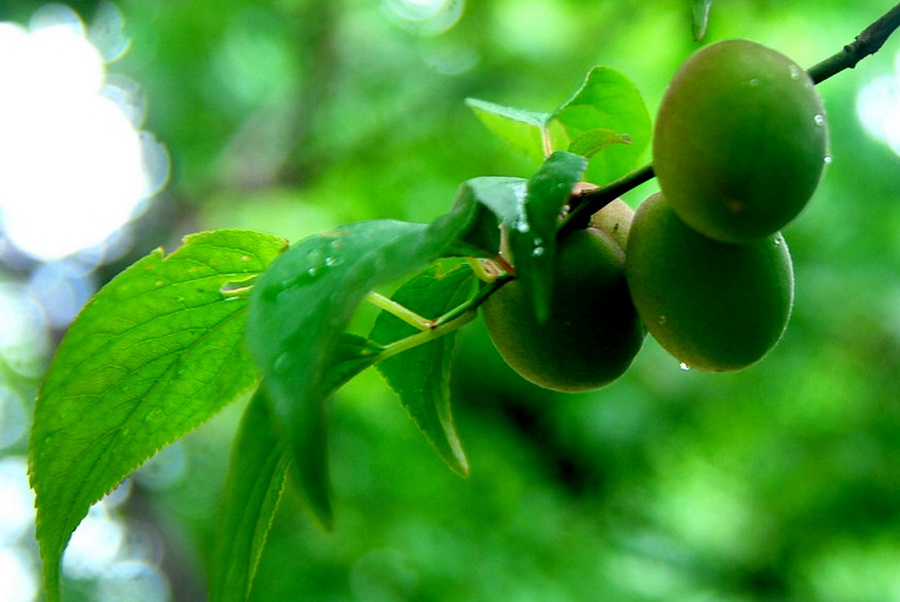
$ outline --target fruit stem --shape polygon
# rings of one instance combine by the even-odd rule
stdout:
[[[817,84],[846,69],[852,69],[864,58],[877,52],[888,38],[900,25],[900,4],[898,4],[861,32],[851,43],[844,46],[841,51],[811,67],[808,72],[813,82]]]
[[[433,321],[423,317],[389,298],[376,292],[372,291],[367,294],[365,299],[377,307],[393,315],[421,331],[427,331],[433,329]]]
[[[471,313],[473,317],[477,308],[491,295],[504,285],[515,278],[507,273],[482,286],[474,296],[436,319],[432,323],[432,328],[437,329],[453,321],[467,313]]]
[[[474,320],[476,315],[474,311],[467,311],[448,321],[438,324],[437,323],[442,317],[432,322],[432,326],[426,330],[409,336],[394,342],[384,347],[377,357],[377,361],[381,361],[405,351],[437,339],[456,330]]]
[[[562,221],[558,229],[558,235],[562,235],[574,229],[586,226],[592,214],[598,211],[623,194],[650,180],[655,176],[652,164],[649,163],[600,188],[580,195],[579,196],[580,201]]]

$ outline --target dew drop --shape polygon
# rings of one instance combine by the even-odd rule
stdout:
[[[244,255],[241,257],[241,261],[246,262],[250,261],[250,257],[248,255]]]
[[[308,268],[306,272],[310,277],[316,277],[318,273],[319,269],[318,267],[314,266],[309,268]]]
[[[663,315],[661,315],[658,320],[659,325],[664,326],[667,324],[667,316]]]
[[[691,368],[687,363],[683,362],[682,361],[679,365],[679,368],[683,371],[689,371]]]
[[[759,85],[759,80],[756,78],[751,78],[748,82],[748,83],[751,87],[755,87]]]
[[[330,267],[335,267],[340,265],[343,263],[343,259],[339,257],[334,256],[330,256],[325,258],[325,266]]]
[[[539,257],[543,255],[545,251],[544,247],[538,246],[540,247],[535,247],[532,252],[533,257]]]
[[[797,66],[793,64],[789,66],[790,74],[791,79],[796,80],[800,79],[801,75],[801,69]]]
[[[833,159],[830,155],[826,155],[824,158],[824,162],[826,165],[832,163]]]
[[[774,240],[774,244],[775,246],[779,246],[783,243],[782,242],[781,238],[775,238]]]
[[[517,222],[516,227],[517,231],[522,233],[526,233],[530,231],[530,227],[526,220],[521,219]]]
[[[824,126],[826,121],[824,115],[820,114],[816,114],[814,117],[815,124],[820,127]]]

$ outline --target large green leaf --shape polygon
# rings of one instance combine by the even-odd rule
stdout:
[[[390,386],[399,396],[402,404],[438,454],[453,470],[464,476],[469,475],[469,466],[453,422],[450,403],[449,386],[450,361],[455,341],[455,332],[385,359],[376,365]],[[401,286],[391,299],[426,318],[436,318],[464,302],[472,288],[474,274],[467,265],[446,265],[439,263],[427,268]],[[377,318],[370,335],[374,341],[387,344],[417,333],[415,328],[388,312],[383,311]]]
[[[584,137],[597,130],[606,130],[616,133],[622,142],[629,140],[630,144],[615,144],[606,146],[592,157],[585,179],[599,185],[604,185],[626,174],[638,164],[650,140],[651,132],[651,119],[641,96],[635,85],[625,76],[616,70],[606,67],[595,67],[588,74],[583,84],[575,94],[552,114],[551,123],[560,123],[567,134],[570,143],[578,146],[586,143]]]
[[[247,301],[239,288],[265,269],[286,247],[284,239],[250,231],[222,230],[186,236],[183,246],[166,258],[159,249],[122,272],[104,287],[83,310],[62,341],[37,398],[30,444],[30,477],[36,493],[37,538],[40,543],[48,599],[52,602],[59,598],[59,561],[69,538],[90,507],[157,450],[192,429],[256,382],[256,372],[244,345]]]
[[[475,207],[464,205],[430,225],[385,220],[357,223],[305,239],[289,250],[261,276],[252,294],[248,327],[248,344],[264,376],[272,400],[274,416],[296,462],[300,487],[314,515],[328,528],[332,522],[326,448],[325,398],[333,391],[335,380],[329,373],[342,361],[341,340],[355,309],[366,293],[378,285],[419,269],[447,253],[457,238],[471,223]]]
[[[242,602],[247,600],[273,517],[278,505],[286,474],[292,465],[292,458],[283,439],[277,432],[270,399],[263,381],[245,412],[232,452],[229,470],[219,511],[209,578],[209,602]],[[340,339],[334,364],[328,373],[327,389],[334,390],[376,361],[381,347],[359,336],[346,334]]]
[[[537,318],[542,322],[549,314],[550,297],[553,284],[557,234],[560,212],[570,196],[574,186],[581,178],[588,163],[584,157],[564,151],[559,151],[552,154],[528,183],[525,198],[516,226],[508,229],[509,242],[517,277],[527,295],[533,300]]]

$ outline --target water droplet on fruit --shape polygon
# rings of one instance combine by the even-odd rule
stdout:
[[[682,362],[679,364],[679,368],[683,371],[688,371],[692,368],[689,365],[684,362]]]
[[[798,66],[792,64],[789,66],[791,79],[796,80],[800,79],[802,71]]]

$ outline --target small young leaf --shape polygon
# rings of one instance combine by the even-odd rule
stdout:
[[[612,144],[632,144],[631,140],[629,136],[621,134],[605,128],[598,128],[585,132],[572,141],[568,149],[571,152],[585,157],[589,159]]]
[[[599,129],[610,130],[631,140],[631,144],[609,146],[592,158],[585,179],[601,186],[624,175],[634,168],[648,144],[651,136],[651,120],[641,96],[634,84],[624,75],[608,67],[595,67],[588,74],[583,84],[575,94],[552,114],[551,123],[559,122],[572,142],[591,131]]]
[[[565,151],[557,151],[546,160],[539,171],[529,180],[524,205],[524,220],[508,230],[510,248],[518,279],[526,292],[534,301],[536,315],[539,321],[545,320],[549,314],[550,297],[552,292],[556,246],[556,236],[560,213],[575,186],[580,180],[588,163],[584,157]]]
[[[708,25],[709,15],[713,0],[692,0],[692,30],[695,41],[701,41],[705,35]]]
[[[455,332],[381,361],[376,366],[391,387],[399,396],[402,404],[438,454],[451,469],[463,476],[469,476],[469,466],[454,425],[450,406],[449,385],[450,362],[455,340]],[[466,264],[448,267],[439,263],[427,268],[401,286],[394,294],[393,300],[422,316],[436,318],[467,300],[474,280],[473,272]],[[370,334],[371,339],[387,344],[417,333],[417,329],[384,310],[378,316]]]
[[[30,478],[36,493],[37,529],[49,601],[59,599],[59,561],[69,538],[90,507],[157,450],[200,424],[256,382],[256,372],[243,344],[247,301],[233,283],[246,283],[267,267],[286,247],[284,239],[250,231],[222,230],[186,236],[183,246],[166,258],[159,249],[122,272],[102,289],[83,310],[61,342],[36,402],[30,445]]]
[[[548,123],[549,114],[530,111],[508,107],[468,97],[465,102],[489,129],[499,136],[513,148],[538,162],[542,161],[545,155],[544,141],[545,129]]]
[[[333,378],[332,370],[347,358],[344,333],[355,309],[366,293],[378,285],[419,269],[444,255],[471,222],[473,211],[471,206],[461,206],[430,225],[385,220],[357,223],[305,239],[289,250],[261,276],[252,293],[247,331],[250,350],[262,371],[272,401],[274,418],[280,423],[298,470],[299,485],[313,513],[324,526],[330,527],[332,520],[326,450],[325,400],[342,380]]]
[[[274,429],[270,406],[264,387],[260,386],[244,413],[232,452],[229,471],[218,516],[210,565],[209,588],[209,602],[243,602],[247,600],[269,529],[280,498],[286,474],[290,465],[290,456]]]

